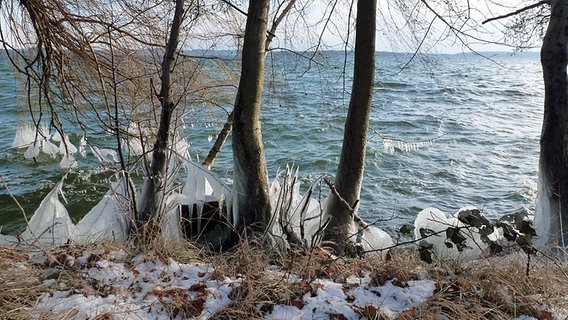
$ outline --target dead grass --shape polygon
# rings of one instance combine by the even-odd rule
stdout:
[[[462,265],[446,262],[439,262],[429,265],[421,262],[415,250],[404,249],[393,251],[387,261],[382,260],[379,255],[369,255],[362,259],[334,259],[323,249],[293,250],[286,254],[278,253],[257,243],[249,244],[243,243],[232,252],[220,254],[207,252],[188,243],[154,243],[152,256],[162,259],[172,259],[184,263],[200,261],[209,264],[215,269],[210,278],[222,279],[229,277],[240,280],[240,285],[235,287],[231,295],[232,302],[214,317],[218,319],[260,319],[277,304],[293,305],[299,308],[303,306],[302,297],[307,293],[314,293],[318,290],[314,280],[324,278],[343,283],[351,275],[363,276],[367,274],[372,278],[372,285],[380,286],[391,280],[396,286],[407,287],[408,281],[427,278],[436,282],[436,292],[422,306],[400,313],[396,319],[510,319],[524,314],[540,319],[552,319],[551,310],[568,310],[568,301],[565,297],[568,286],[568,278],[565,273],[566,264],[552,263],[550,259],[542,258],[531,261],[527,275],[527,257],[522,255],[512,255],[481,260]],[[3,285],[0,295],[0,316],[9,319],[29,319],[26,309],[32,307],[40,294],[53,290],[41,283],[46,279],[53,279],[64,283],[70,288],[94,288],[96,294],[96,287],[84,280],[76,259],[86,251],[92,252],[92,263],[104,258],[117,247],[105,245],[84,247],[62,246],[49,250],[44,264],[32,265],[27,254],[12,248],[0,247],[0,281]],[[166,308],[170,314],[190,317],[203,307],[198,304],[205,302],[198,299],[188,299],[186,292],[163,292],[169,299]],[[390,319],[373,308],[366,308],[357,311],[366,319]],[[130,258],[141,254],[139,249],[122,249],[126,251],[125,264]],[[298,280],[289,280],[288,274],[295,274]],[[50,319],[41,314],[40,319]]]
[[[27,319],[24,308],[33,304],[39,295],[44,289],[39,278],[39,272],[28,263],[28,255],[15,249],[6,247],[0,247],[0,282],[2,285],[0,292],[0,316],[11,319]]]
[[[418,312],[429,311],[450,319],[509,319],[525,315],[540,319],[552,319],[551,308],[564,309],[568,306],[568,302],[563,297],[568,287],[568,278],[560,268],[549,260],[543,259],[532,261],[527,276],[527,256],[516,256],[495,257],[470,263],[455,272],[436,272],[432,269],[429,273],[436,282],[436,292]]]

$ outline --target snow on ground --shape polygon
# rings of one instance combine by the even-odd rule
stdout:
[[[112,251],[106,254],[86,252],[76,259],[58,257],[58,261],[79,269],[82,274],[82,286],[58,275],[57,280],[45,280],[44,284],[52,288],[51,292],[42,294],[37,303],[30,311],[35,318],[46,314],[58,316],[71,315],[71,319],[92,319],[97,316],[108,315],[118,319],[210,319],[231,302],[231,292],[243,282],[245,277],[230,278],[216,272],[214,268],[201,262],[189,263],[179,263],[171,259],[158,255],[152,257],[148,255],[128,259],[122,251]],[[327,319],[331,317],[343,319],[362,319],[365,310],[392,317],[406,310],[420,305],[435,291],[435,283],[431,280],[421,280],[409,281],[399,288],[392,279],[381,286],[373,282],[370,275],[351,276],[341,283],[326,279],[316,279],[309,283],[295,275],[271,268],[265,270],[266,276],[280,277],[302,288],[303,295],[298,298],[284,296],[281,301],[274,305],[266,315],[265,319]]]

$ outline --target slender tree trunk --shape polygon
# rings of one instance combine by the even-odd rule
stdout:
[[[539,184],[535,222],[542,244],[549,246],[558,246],[565,247],[568,243],[568,99],[567,95],[568,33],[568,1],[562,0],[552,0],[550,20],[541,50],[541,62],[543,70],[545,89],[544,116],[540,143]]]
[[[250,0],[242,54],[242,70],[234,110],[232,145],[234,161],[234,184],[233,193],[235,214],[238,218],[237,228],[241,230],[245,227],[263,231],[268,224],[271,212],[268,188],[268,176],[263,144],[260,120],[260,112],[264,79],[264,71],[266,34],[270,0]]]
[[[367,134],[369,123],[369,115],[371,110],[374,85],[375,62],[376,0],[358,0],[357,9],[356,32],[354,64],[354,75],[348,114],[346,119],[343,143],[341,156],[335,180],[335,188],[342,199],[333,194],[329,196],[326,206],[326,213],[331,218],[323,240],[335,242],[336,253],[342,253],[347,238],[350,234],[354,214],[356,214],[356,205],[359,199],[364,170]],[[342,200],[346,201],[352,209],[348,208]]]
[[[204,161],[203,160],[202,166],[207,169],[210,170],[214,162],[221,150],[232,129],[234,115],[234,111],[231,111],[221,131],[218,135],[213,145]]]
[[[169,139],[172,116],[175,106],[170,95],[170,76],[179,40],[179,35],[184,13],[184,0],[176,0],[175,12],[170,32],[170,37],[168,41],[162,65],[161,88],[158,97],[161,103],[161,108],[160,121],[157,136],[152,155],[152,162],[143,187],[139,211],[139,216],[137,218],[139,226],[145,225],[150,222],[159,215],[166,184],[166,173]]]
[[[223,146],[231,131],[234,117],[234,111],[231,111],[221,131],[218,135],[213,145],[205,159],[202,164],[204,168],[210,169]],[[269,48],[272,41],[275,36],[275,33],[278,27],[283,20],[293,8],[297,0],[289,0],[288,4],[280,14],[273,22],[270,30],[267,36],[265,44],[265,53],[267,48]]]

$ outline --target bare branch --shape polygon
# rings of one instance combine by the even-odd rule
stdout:
[[[550,0],[543,0],[528,6],[524,7],[513,12],[502,15],[496,17],[490,18],[482,22],[482,24],[485,24],[489,22],[497,20],[502,19],[519,14],[523,12],[546,4],[550,4]]]

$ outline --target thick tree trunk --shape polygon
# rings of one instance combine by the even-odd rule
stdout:
[[[170,37],[166,46],[166,50],[162,64],[161,89],[158,97],[161,103],[161,110],[160,121],[157,136],[152,155],[152,162],[143,187],[137,221],[139,226],[147,226],[160,212],[166,183],[167,151],[169,143],[171,120],[175,105],[170,96],[170,76],[179,40],[179,35],[184,13],[184,0],[176,0],[175,12],[170,32]]]
[[[269,9],[269,0],[250,0],[242,54],[242,70],[234,110],[232,145],[234,161],[234,183],[233,194],[235,215],[238,217],[237,228],[241,230],[245,227],[263,231],[270,219],[271,209],[268,188],[268,177],[260,121],[260,111],[263,89],[266,34]]]
[[[342,253],[347,238],[350,234],[354,214],[356,214],[356,204],[359,198],[363,178],[367,136],[374,84],[375,62],[376,8],[376,0],[358,0],[357,9],[356,34],[353,83],[348,113],[345,125],[344,137],[341,156],[334,184],[338,193],[355,211],[350,210],[339,197],[333,194],[329,196],[326,206],[326,214],[330,217],[330,221],[323,240],[335,242],[336,253]]]
[[[568,1],[562,0],[552,0],[550,20],[541,50],[541,58],[545,87],[544,117],[540,143],[539,184],[535,222],[540,238],[540,244],[551,246],[560,246],[565,247],[568,243],[568,115],[567,74],[568,54],[567,50],[568,40]]]

